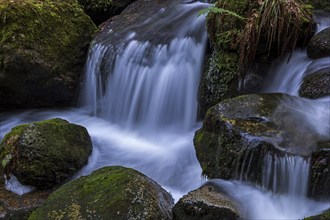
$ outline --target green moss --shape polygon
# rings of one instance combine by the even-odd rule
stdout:
[[[0,106],[6,108],[38,107],[54,105],[55,102],[59,106],[71,104],[74,98],[77,87],[83,68],[89,43],[96,27],[90,19],[84,12],[76,0],[65,1],[59,0],[17,0],[13,1],[9,0],[0,0],[0,84],[4,85],[0,90]]]
[[[304,218],[304,220],[330,220],[330,210],[328,210],[326,211],[321,214],[314,216],[312,216]]]
[[[200,108],[200,112],[203,117],[206,113],[207,109],[208,109],[217,103],[221,101],[238,95],[238,76],[237,71],[238,65],[238,55],[233,52],[229,52],[222,50],[221,51],[212,53],[211,57],[209,59],[209,63],[202,77],[199,90]]]
[[[8,178],[12,172],[21,183],[38,187],[43,189],[50,188],[71,176],[79,169],[86,164],[89,156],[92,150],[92,144],[87,131],[84,127],[70,123],[62,119],[57,118],[25,125],[21,125],[13,128],[11,132],[6,135],[1,144],[0,158],[5,167],[5,172]]]
[[[30,216],[28,220],[39,219],[72,219],[72,216],[80,217],[83,219],[102,219],[106,218],[117,219],[162,219],[165,217],[159,214],[159,201],[154,197],[157,197],[157,193],[153,187],[153,183],[146,179],[144,175],[132,169],[121,167],[106,167],[96,171],[86,177],[82,177],[65,185],[52,194],[45,203]],[[165,194],[164,201],[169,200]],[[164,193],[159,191],[158,193]]]
[[[1,33],[1,44],[6,45],[6,49],[17,49],[21,48],[27,49],[31,49],[42,52],[46,59],[61,59],[64,63],[66,60],[62,58],[63,55],[67,55],[66,57],[76,53],[79,48],[76,49],[70,46],[72,39],[79,40],[79,36],[76,34],[87,32],[86,34],[91,34],[91,30],[86,29],[83,25],[77,26],[78,22],[84,23],[89,20],[84,14],[78,3],[67,2],[63,1],[53,1],[47,0],[43,1],[31,0],[18,0],[14,1],[6,0],[2,0],[0,9]],[[33,56],[32,52],[27,54],[28,55]],[[54,29],[56,29],[56,33],[54,33]]]
[[[310,5],[314,8],[312,9],[325,11],[327,12],[330,12],[330,2],[326,0],[303,0],[301,1]],[[310,6],[308,7],[311,8]]]
[[[1,164],[8,178],[14,168],[14,164],[12,162],[13,158],[15,160],[17,156],[17,147],[19,139],[22,133],[27,126],[28,125],[21,125],[12,129],[10,133],[6,134],[2,141],[0,145],[0,158]]]

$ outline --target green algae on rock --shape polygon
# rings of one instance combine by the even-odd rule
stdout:
[[[67,1],[55,0],[46,0],[42,1],[34,0],[0,0],[0,7],[0,109],[41,107],[52,106],[67,106],[73,103],[76,97],[87,54],[87,50],[93,34],[96,28],[90,18],[85,14],[76,0]]]
[[[115,166],[102,168],[89,175],[70,182],[66,184],[50,195],[46,202],[35,211],[29,218],[29,220],[40,219],[120,219],[124,220],[129,219],[145,219],[149,220],[158,219],[171,219],[171,210],[173,203],[173,197],[163,189],[155,182],[139,172],[129,168]]]
[[[92,151],[92,144],[91,139],[87,131],[84,127],[70,123],[62,119],[57,118],[18,126],[12,129],[12,131],[6,134],[0,145],[0,160],[7,178],[10,178],[11,174],[15,175],[22,184],[34,186],[40,189],[44,189],[51,188],[71,177],[88,162],[88,158]]]

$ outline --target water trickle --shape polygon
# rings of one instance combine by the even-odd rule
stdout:
[[[273,192],[279,194],[284,194],[291,195],[303,198],[307,196],[307,192],[309,173],[309,169],[310,165],[309,160],[298,156],[288,155],[280,156],[273,154],[267,153],[264,159],[264,165],[262,175],[262,182],[261,184],[264,189],[269,190],[269,189]]]

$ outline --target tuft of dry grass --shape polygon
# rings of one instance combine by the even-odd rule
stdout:
[[[291,51],[296,47],[298,39],[301,39],[301,34],[305,31],[305,35],[312,30],[312,14],[302,6],[300,2],[296,0],[258,0],[259,8],[252,11],[246,22],[245,27],[239,37],[239,68],[240,72],[255,59],[258,48],[262,45],[268,56],[273,52],[278,56],[282,55],[286,52]],[[302,30],[305,24],[309,24],[306,30]],[[261,39],[266,42],[260,42]]]

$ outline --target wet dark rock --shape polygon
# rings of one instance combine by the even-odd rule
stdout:
[[[325,68],[305,77],[303,81],[299,91],[299,95],[303,97],[315,99],[318,98],[325,96],[329,96],[330,94],[330,68]]]
[[[87,15],[89,15],[96,25],[98,25],[107,20],[111,17],[119,14],[130,4],[136,0],[78,0],[80,4],[84,7],[84,11],[85,11]]]
[[[312,153],[311,157],[311,161],[309,187],[309,195],[314,198],[316,198],[322,200],[329,200],[330,196],[330,140],[327,141],[317,142],[317,149]]]
[[[308,43],[307,49],[307,53],[310,58],[315,59],[319,58],[326,57],[330,56],[330,28],[327,28],[314,35]]]
[[[305,116],[297,110],[310,104],[308,100],[283,94],[256,94],[254,95],[245,95],[223,101],[209,109],[203,123],[203,127],[195,133],[194,141],[197,157],[201,165],[204,174],[210,178],[214,178],[229,179],[238,178],[242,171],[249,180],[260,184],[265,154],[270,153],[273,155],[280,155],[291,154],[303,156],[303,157],[311,155],[316,148],[316,142],[325,138],[312,129],[310,122],[303,120]]]
[[[87,176],[79,178],[66,184],[50,195],[46,202],[35,211],[29,218],[29,220],[40,219],[133,219],[146,219],[150,220],[157,219],[171,219],[171,209],[173,205],[173,199],[170,194],[163,189],[155,182],[139,172],[132,169],[121,167],[106,167],[98,170]]]
[[[76,100],[89,44],[96,27],[90,19],[84,12],[78,2],[74,0],[67,1],[55,0],[19,0],[15,1],[7,0],[0,1],[0,19],[2,22],[0,28],[0,37],[1,41],[0,48],[0,109],[34,108],[72,105]]]
[[[44,202],[50,193],[50,190],[41,191],[37,191],[29,193],[22,195],[18,195],[10,191],[5,188],[5,179],[0,175],[0,219],[7,220],[22,220],[27,219],[30,214],[39,206]],[[3,173],[2,168],[0,165],[0,173]]]
[[[222,192],[213,184],[209,182],[205,184],[200,188],[189,193],[181,198],[175,205],[172,210],[173,214],[173,220],[219,220],[217,219],[226,220],[236,220],[240,219],[240,215],[238,210],[238,206],[229,196]]]
[[[51,188],[61,183],[71,177],[88,162],[88,158],[92,151],[92,144],[91,139],[87,131],[84,127],[70,123],[62,119],[57,118],[29,124],[26,124],[15,127],[5,136],[0,145],[0,158],[1,164],[4,169],[4,173],[8,179],[14,174],[21,184],[34,186],[40,189],[46,189]]]

